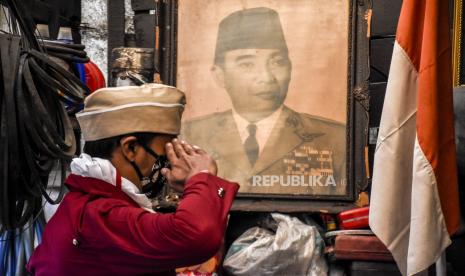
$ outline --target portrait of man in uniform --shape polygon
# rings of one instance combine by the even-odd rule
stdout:
[[[293,62],[290,58],[289,50],[279,14],[276,10],[268,7],[252,7],[231,12],[219,22],[215,44],[214,56],[210,71],[215,84],[228,95],[232,108],[188,119],[183,126],[182,134],[186,140],[205,149],[214,157],[218,164],[220,175],[241,184],[240,193],[276,195],[344,195],[346,191],[346,142],[347,132],[345,123],[315,115],[297,111],[285,104],[293,72]],[[211,99],[215,98],[216,91],[211,93]],[[191,91],[194,98],[195,92]]]

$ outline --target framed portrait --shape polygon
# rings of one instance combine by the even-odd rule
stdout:
[[[183,116],[182,138],[206,150],[217,162],[220,176],[240,184],[239,202],[268,201],[273,206],[295,205],[308,206],[309,201],[354,201],[361,182],[366,180],[363,148],[366,138],[366,86],[368,61],[366,9],[365,1],[335,0],[200,0],[192,1],[172,1],[171,33],[164,36],[172,38],[169,53],[165,54],[165,78],[186,93],[187,103]]]

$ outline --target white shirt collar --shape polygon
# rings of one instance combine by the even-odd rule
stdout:
[[[98,158],[92,158],[89,154],[82,153],[78,158],[74,158],[71,164],[71,172],[74,174],[86,177],[90,177],[98,179],[110,184],[116,186],[116,169],[109,160]],[[141,193],[137,186],[126,178],[121,177],[121,190],[137,203],[140,207],[150,212],[154,212],[152,208],[152,204],[149,198],[145,194]]]
[[[279,108],[269,116],[259,121],[254,123],[257,127],[256,136],[257,141],[259,145],[259,152],[261,153],[277,121],[283,110],[283,106]],[[243,144],[249,135],[247,128],[247,126],[251,123],[237,113],[233,107],[232,111],[233,117],[237,127],[242,143]]]

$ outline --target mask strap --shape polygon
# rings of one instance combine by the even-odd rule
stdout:
[[[142,173],[138,166],[136,165],[135,161],[130,161],[130,162],[132,166],[136,172],[136,173],[141,181],[145,179],[145,178]],[[155,153],[155,152],[145,145],[139,143],[140,146],[144,148],[144,150],[157,159],[160,157]]]
[[[143,180],[144,178],[144,177],[138,166],[136,165],[135,161],[130,161],[130,163],[136,172],[140,180]]]
[[[145,149],[144,150],[154,157],[157,161],[158,160],[160,156],[156,153],[149,147],[145,145],[140,144],[141,147]]]

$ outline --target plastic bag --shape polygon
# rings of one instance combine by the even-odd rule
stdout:
[[[255,227],[251,228],[242,234],[231,246],[225,258],[223,265],[224,269],[231,275],[316,275],[327,275],[327,265],[323,255],[324,247],[324,242],[316,227],[307,225],[297,219],[286,215],[274,213],[272,217],[277,223],[277,227],[276,234],[270,231],[259,227]]]

